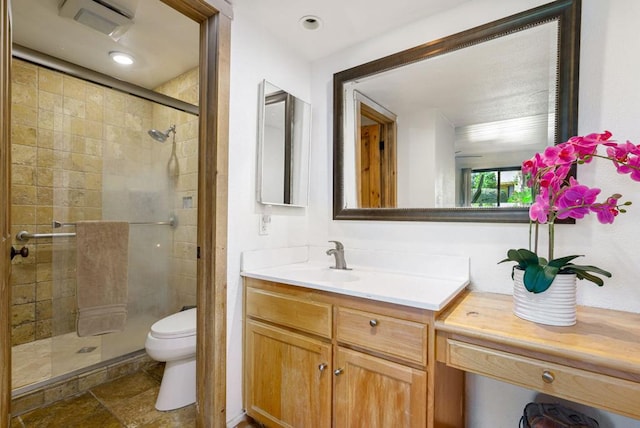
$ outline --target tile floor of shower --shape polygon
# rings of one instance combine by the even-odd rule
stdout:
[[[78,337],[75,332],[23,344],[12,347],[12,389],[17,389],[41,382],[100,363],[144,348],[145,339],[151,325],[158,319],[147,315],[141,315],[128,321],[125,331],[121,333],[113,333],[111,337],[101,336]]]

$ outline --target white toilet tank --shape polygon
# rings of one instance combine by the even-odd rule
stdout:
[[[151,327],[150,332],[153,337],[160,339],[172,339],[196,335],[196,308],[185,310],[166,317],[154,323]]]

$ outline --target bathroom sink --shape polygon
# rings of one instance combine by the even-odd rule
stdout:
[[[346,261],[352,270],[331,269],[337,261],[326,254],[326,247],[294,247],[281,249],[257,250],[243,253],[243,269],[241,273],[243,277],[274,282],[334,293],[437,311],[441,310],[459,293],[469,285],[469,257],[460,256],[402,253],[383,251],[353,250],[349,253]]]
[[[311,268],[296,270],[294,274],[299,280],[313,282],[326,282],[330,283],[341,282],[349,282],[356,281],[360,278],[351,270],[332,269],[326,267],[322,268]]]

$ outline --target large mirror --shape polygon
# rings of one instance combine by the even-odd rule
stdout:
[[[308,168],[310,134],[311,108],[309,104],[265,80],[261,84],[260,89],[258,171],[258,201],[267,205],[307,206],[308,196],[309,166]]]
[[[547,146],[560,143],[576,133],[580,19],[580,0],[563,0],[545,5],[334,74],[334,219],[507,222],[528,222],[527,207],[532,201],[519,173],[521,162]]]

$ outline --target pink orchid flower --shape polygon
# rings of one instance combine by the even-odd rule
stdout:
[[[618,205],[618,199],[612,196],[613,197],[608,198],[606,202],[602,204],[595,204],[591,207],[591,211],[596,213],[597,219],[602,224],[613,224],[615,217],[619,214]],[[619,194],[614,196],[620,196]]]
[[[580,185],[577,180],[571,177],[569,186],[565,188],[561,195],[557,199],[556,203],[558,210],[556,218],[561,219],[569,218],[580,219],[589,214],[591,206],[596,202],[596,199],[601,190],[597,188],[590,188],[584,185]]]

